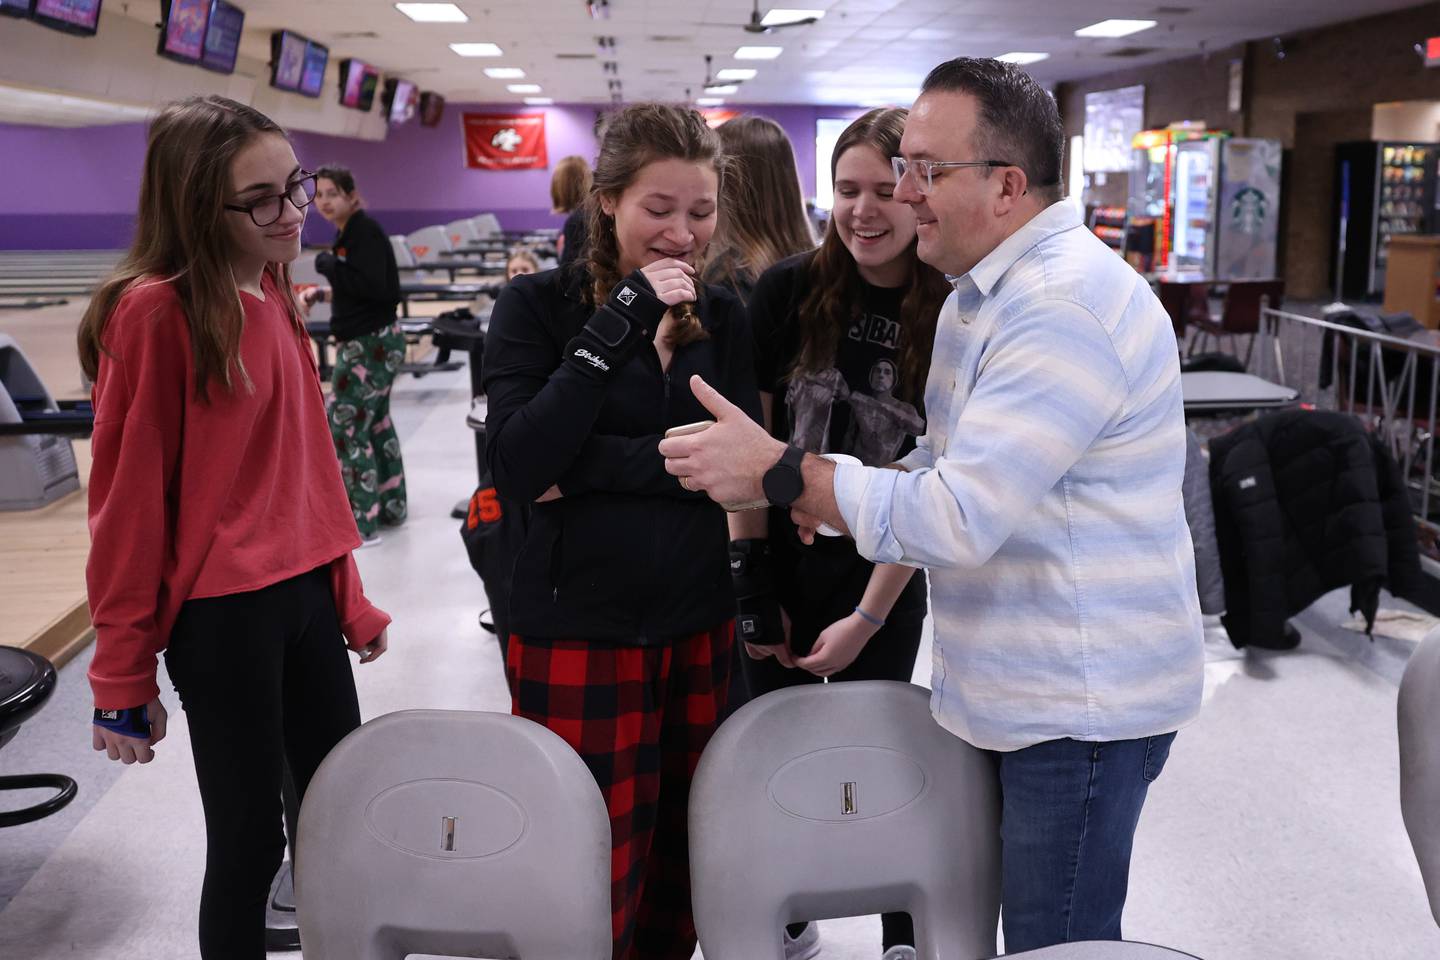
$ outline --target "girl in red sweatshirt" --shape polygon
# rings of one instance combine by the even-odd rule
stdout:
[[[159,697],[156,656],[161,652],[187,718],[207,828],[207,862],[199,916],[202,958],[264,958],[264,900],[284,852],[281,809],[282,765],[287,761],[300,796],[326,753],[360,722],[346,645],[370,663],[386,650],[388,617],[365,598],[351,553],[359,541],[331,441],[318,376],[290,283],[288,264],[299,255],[301,226],[316,187],[278,126],[250,106],[209,96],[172,103],[151,125],[133,248],[88,307],[78,338],[82,367],[94,381],[95,425],[89,495],[90,554],[86,578],[97,649],[89,673],[95,704],[93,746],[126,763],[148,762],[165,731],[166,712]]]

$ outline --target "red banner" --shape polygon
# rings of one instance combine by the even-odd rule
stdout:
[[[545,169],[548,165],[545,135],[545,117],[543,113],[515,115],[467,113],[462,115],[466,167],[474,169],[504,170]]]
[[[712,129],[732,119],[741,115],[740,111],[732,109],[711,108],[699,110],[706,122]]]

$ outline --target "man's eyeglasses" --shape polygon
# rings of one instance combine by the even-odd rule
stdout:
[[[933,174],[936,169],[973,167],[984,168],[1010,167],[1019,165],[997,160],[971,161],[937,161],[922,159],[908,161],[901,157],[892,157],[891,162],[897,189],[907,173],[911,174],[917,191],[922,195],[929,195],[933,189]]]
[[[302,170],[300,179],[292,181],[282,193],[264,196],[243,204],[223,204],[226,210],[247,213],[256,226],[264,227],[274,224],[283,216],[284,204],[287,199],[298,211],[313,203],[316,192],[316,175]]]

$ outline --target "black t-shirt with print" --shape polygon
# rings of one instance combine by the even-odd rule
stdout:
[[[748,304],[755,344],[758,389],[773,396],[773,436],[813,453],[841,453],[855,456],[868,466],[886,466],[914,449],[916,437],[924,434],[923,382],[909,395],[898,395],[900,312],[904,289],[876,287],[861,280],[858,309],[839,340],[834,366],[817,373],[792,373],[800,348],[799,308],[810,289],[809,271],[814,251],[779,262],[758,279]],[[795,623],[797,649],[805,649],[815,633],[846,614],[859,602],[874,565],[858,555],[851,539],[817,537],[813,548],[802,544],[786,510],[771,510],[771,532],[780,571],[782,600]],[[914,574],[890,613],[890,618],[925,615],[927,595],[924,574]]]

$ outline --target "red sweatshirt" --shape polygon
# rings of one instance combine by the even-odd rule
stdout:
[[[308,339],[290,317],[268,272],[263,283],[265,301],[241,292],[245,316],[240,353],[254,389],[247,389],[236,374],[233,393],[212,377],[208,403],[197,400],[188,325],[171,284],[157,280],[137,281],[121,298],[108,324],[93,396],[96,414],[89,493],[90,554],[87,565],[88,596],[97,647],[89,675],[97,708],[137,707],[157,696],[156,655],[165,648],[182,603],[187,600],[253,591],[328,564],[340,624],[350,646],[358,650],[378,636],[390,618],[366,600],[350,550],[360,544],[328,426],[318,375]]]

